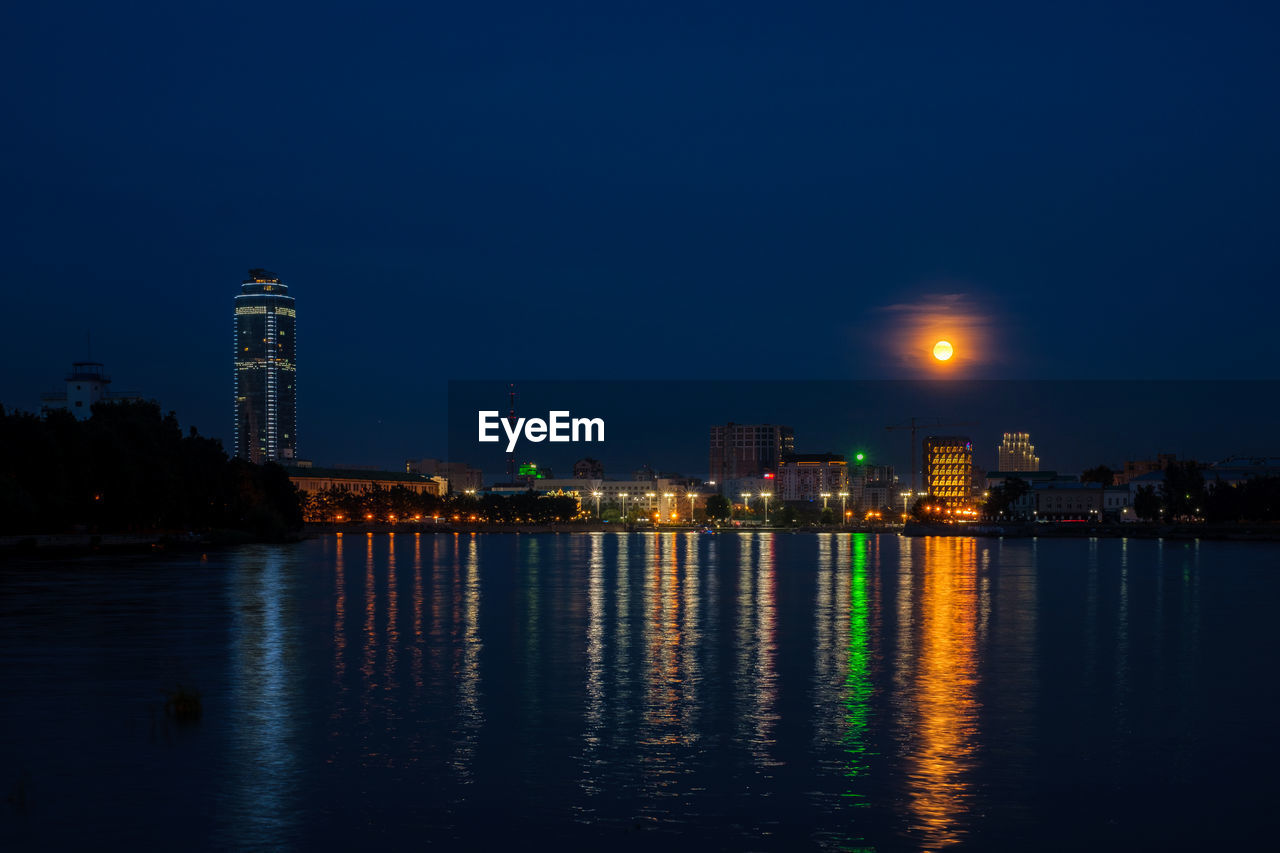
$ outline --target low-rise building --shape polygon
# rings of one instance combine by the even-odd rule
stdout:
[[[1051,481],[1034,485],[1031,492],[1035,498],[1035,514],[1038,519],[1053,520],[1120,520],[1128,514],[1131,506],[1130,491],[1127,486],[1103,486],[1076,482]]]
[[[984,491],[988,492],[992,489],[1014,479],[1021,479],[1033,487],[1040,486],[1050,483],[1062,483],[1067,484],[1079,482],[1079,478],[1071,475],[1060,474],[1056,471],[1018,471],[997,470],[986,472],[984,480]]]
[[[884,511],[899,512],[903,511],[903,501],[900,496],[901,488],[896,478],[889,480],[868,480],[863,483],[860,492],[860,497],[853,502],[861,511]]]
[[[41,412],[63,409],[70,411],[77,419],[84,420],[90,418],[92,405],[98,402],[141,402],[141,396],[133,392],[116,392],[109,390],[111,379],[106,373],[103,363],[85,361],[73,363],[72,370],[65,378],[65,390],[41,394]]]
[[[1155,460],[1130,460],[1125,462],[1122,470],[1115,473],[1113,483],[1115,485],[1125,485],[1136,479],[1151,473],[1162,472],[1172,462],[1177,460],[1176,454],[1158,454]]]
[[[383,471],[287,466],[286,470],[290,479],[299,490],[311,494],[332,489],[340,491],[361,493],[400,486],[419,494],[444,495],[448,488],[448,482],[444,477]]]
[[[1233,486],[1240,485],[1252,479],[1260,477],[1280,477],[1280,458],[1272,457],[1231,457],[1200,468],[1207,487],[1215,483]]]
[[[603,463],[596,459],[588,457],[578,460],[573,467],[573,475],[575,479],[587,479],[604,480],[604,468]]]
[[[482,489],[483,485],[483,476],[481,470],[459,462],[449,462],[434,458],[424,458],[415,460],[407,460],[405,464],[406,473],[442,477],[448,481],[448,491],[459,493]]]
[[[784,501],[817,501],[823,494],[834,495],[849,489],[847,462],[844,456],[828,453],[812,454],[792,454],[785,456],[779,464],[775,479],[774,492],[776,497]]]

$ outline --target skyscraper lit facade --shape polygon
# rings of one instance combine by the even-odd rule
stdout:
[[[928,493],[940,499],[947,506],[959,506],[968,502],[972,493],[973,444],[967,436],[932,436],[925,439],[923,446],[925,485]]]
[[[235,375],[235,456],[259,464],[266,462],[290,462],[296,458],[296,311],[287,287],[274,274],[262,269],[252,269],[235,299],[234,329],[235,343],[234,371]]]
[[[1028,433],[1004,433],[1001,445],[997,448],[998,454],[998,470],[1014,472],[1039,472],[1039,457],[1035,455],[1035,448],[1031,443]]]

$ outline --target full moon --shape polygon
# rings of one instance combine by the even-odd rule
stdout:
[[[952,356],[954,351],[951,343],[945,340],[940,340],[933,346],[933,355],[937,360],[942,361],[949,360]]]

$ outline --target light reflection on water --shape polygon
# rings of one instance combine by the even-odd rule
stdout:
[[[239,724],[230,730],[228,789],[221,798],[233,817],[226,824],[231,846],[241,848],[279,845],[292,834],[297,808],[298,743],[295,727],[302,698],[297,691],[299,640],[293,592],[296,553],[269,548],[244,549],[235,555],[231,577],[232,653],[232,677],[229,685],[231,707],[236,709]]]
[[[481,677],[480,656],[484,646],[479,634],[479,621],[481,601],[480,574],[477,537],[474,533],[466,543],[461,588],[461,611],[455,611],[455,624],[461,621],[461,630],[454,635],[461,651],[457,659],[456,677],[458,684],[455,724],[456,735],[451,765],[460,781],[467,784],[473,781],[472,766],[479,733],[484,723],[484,715],[481,705]]]
[[[663,533],[550,536],[405,535],[345,536],[290,548],[260,547],[230,551],[216,568],[225,596],[199,598],[220,620],[175,613],[145,636],[181,639],[113,650],[112,660],[137,661],[171,645],[218,664],[199,671],[211,713],[181,736],[159,739],[178,759],[199,747],[217,758],[190,781],[215,801],[213,839],[228,846],[313,847],[380,839],[457,846],[477,836],[506,847],[530,837],[565,846],[797,849],[938,849],[956,844],[1023,850],[1092,840],[1119,850],[1147,840],[1166,846],[1217,837],[1194,821],[1190,791],[1245,826],[1253,802],[1235,757],[1267,752],[1238,733],[1269,724],[1271,682],[1247,678],[1251,651],[1276,648],[1268,617],[1280,594],[1268,553],[1228,544],[1121,541],[1030,542],[827,533],[804,535]],[[137,573],[104,594],[101,583],[58,593],[97,596],[55,634],[38,573],[0,598],[8,690],[78,696],[104,676],[103,663],[77,670],[87,638],[122,637],[155,610],[138,610],[142,589],[186,582],[183,575]],[[19,701],[0,704],[7,751],[38,767],[23,745],[49,726],[73,732],[52,701],[35,717]],[[36,657],[26,638],[43,634],[77,651]],[[1210,748],[1215,736],[1241,739],[1225,757]],[[1223,795],[1194,787],[1210,768]],[[82,749],[90,777],[109,766]],[[1164,808],[1152,789],[1182,808]],[[0,821],[0,842],[15,832]]]
[[[972,794],[971,772],[975,748],[978,710],[976,695],[976,655],[977,591],[976,540],[932,537],[924,539],[923,560],[913,573],[917,594],[912,598],[919,622],[918,653],[911,659],[899,659],[897,667],[912,674],[906,714],[898,723],[904,739],[912,827],[925,849],[934,850],[960,841]]]

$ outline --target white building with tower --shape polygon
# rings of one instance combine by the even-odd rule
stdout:
[[[112,379],[106,374],[104,364],[97,362],[84,361],[73,363],[72,371],[65,378],[65,390],[41,394],[41,411],[45,412],[61,409],[69,410],[77,419],[84,420],[90,417],[93,404],[102,401],[113,402],[142,400],[139,394],[132,392],[112,392],[109,388]]]

